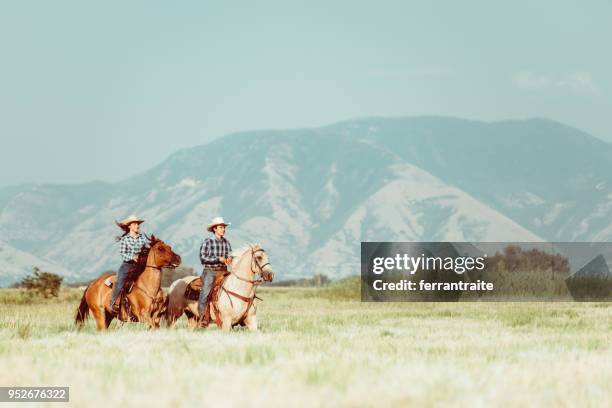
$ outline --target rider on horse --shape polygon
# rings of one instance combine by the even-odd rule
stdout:
[[[222,217],[215,217],[208,226],[207,230],[215,235],[205,239],[200,248],[200,259],[203,266],[202,278],[202,288],[200,293],[198,309],[201,325],[205,327],[210,323],[210,311],[205,313],[211,287],[217,275],[222,274],[227,271],[227,266],[232,262],[231,253],[231,246],[228,240],[224,238],[226,227],[231,224],[225,223]]]
[[[125,232],[122,236],[117,238],[120,243],[120,253],[123,261],[119,268],[118,273],[117,280],[114,287],[110,304],[114,313],[118,313],[121,305],[116,301],[125,281],[126,276],[131,266],[137,262],[139,253],[146,242],[145,237],[139,233],[140,224],[145,222],[134,215],[130,215],[128,218],[116,224]]]

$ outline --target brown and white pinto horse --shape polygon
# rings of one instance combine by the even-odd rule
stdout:
[[[128,272],[123,291],[127,290],[130,283],[134,282],[131,292],[126,295],[131,307],[131,311],[138,321],[146,323],[152,328],[159,328],[161,316],[164,311],[164,296],[161,287],[161,268],[174,268],[181,264],[181,257],[172,251],[171,247],[152,235],[149,240],[148,246],[143,247],[138,257],[138,262],[132,266]],[[96,322],[97,330],[106,330],[115,316],[110,307],[110,301],[112,289],[104,283],[108,279],[112,282],[116,282],[116,274],[104,273],[86,288],[76,314],[75,325],[82,325],[87,317],[90,310]]]

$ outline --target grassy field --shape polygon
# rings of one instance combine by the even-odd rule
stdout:
[[[0,290],[0,386],[71,386],[71,402],[76,406],[110,406],[114,404],[162,406],[287,406],[478,406],[495,405],[612,406],[612,303],[359,303],[358,287],[354,284],[322,289],[265,288],[259,292],[264,299],[258,310],[261,330],[257,334],[238,329],[225,336],[216,329],[192,332],[185,328],[184,320],[176,329],[152,332],[137,324],[113,325],[107,334],[95,333],[91,320],[82,331],[75,330],[72,321],[81,293],[76,289],[63,289],[58,300],[31,299],[15,290]]]

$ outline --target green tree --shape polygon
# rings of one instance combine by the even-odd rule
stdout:
[[[318,273],[313,274],[313,286],[319,287],[324,286],[326,286],[330,281],[328,277],[326,275]]]
[[[53,273],[41,271],[38,267],[34,267],[32,274],[27,276],[20,281],[20,286],[30,290],[37,291],[42,296],[46,298],[53,296],[54,297],[58,297],[60,286],[63,280],[63,277]]]

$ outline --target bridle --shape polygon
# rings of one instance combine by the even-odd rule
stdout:
[[[145,268],[151,268],[156,269],[161,271],[163,267],[157,266],[156,258],[156,254],[153,250],[154,246],[161,241],[157,241],[151,248],[150,250],[153,251],[153,261],[153,265],[147,264],[145,264]],[[165,266],[165,268],[174,268],[177,266],[175,265],[168,265],[170,266]],[[171,252],[175,255],[176,255],[172,250]]]
[[[255,253],[260,252],[266,252],[261,248],[260,248],[256,250],[252,248],[251,249],[251,256],[252,254],[251,263],[251,270],[253,273],[261,275],[263,272],[263,268],[264,268],[269,265],[271,266],[272,265],[268,262],[264,263],[266,264],[261,265],[257,262],[255,257]],[[256,267],[257,266],[258,270],[256,273],[253,268],[253,263]]]
[[[238,275],[232,270],[230,273],[237,279],[251,284],[250,296],[245,296],[225,288],[224,283],[220,289],[226,293],[229,299],[231,307],[233,308],[232,296],[238,298],[246,303],[246,307],[239,320],[242,321],[254,304],[255,299],[260,299],[256,294],[256,290],[257,286],[264,282],[262,275],[264,271],[263,269],[271,263],[268,262],[262,265],[258,263],[254,255],[259,252],[265,252],[262,248],[255,249],[254,247],[250,247],[251,251],[251,265],[250,263],[251,272],[255,275],[259,275],[260,279],[253,280],[244,278]],[[217,324],[220,328],[219,314],[217,309],[216,313],[217,319]]]
[[[262,275],[263,270],[266,266],[271,265],[269,262],[264,263],[266,264],[260,265],[255,258],[255,254],[259,252],[266,252],[261,248],[257,249],[251,248],[251,266],[250,264],[251,272],[255,275],[259,275],[260,279],[252,280],[241,277],[232,271],[231,274],[235,276],[238,279],[250,283],[254,285],[258,285],[264,282]],[[257,267],[257,270],[253,267]]]
[[[153,251],[153,265],[145,264],[145,268],[151,268],[156,269],[161,271],[162,267],[158,266],[157,267],[156,257],[156,253],[154,250],[154,248],[157,243],[157,242],[151,247],[150,251]]]

